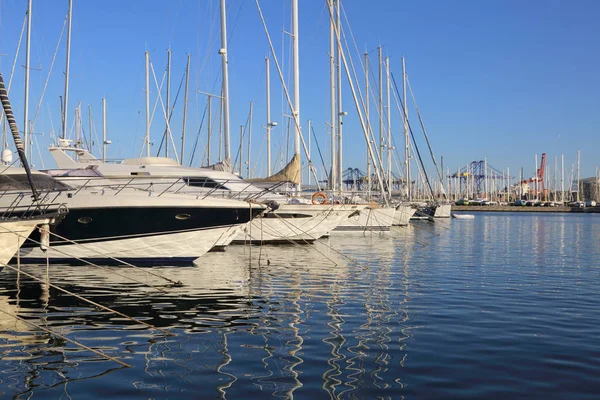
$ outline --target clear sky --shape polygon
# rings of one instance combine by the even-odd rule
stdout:
[[[393,74],[400,80],[401,56],[406,58],[407,72],[435,152],[452,171],[472,161],[487,158],[488,163],[501,171],[509,168],[514,177],[522,166],[527,177],[534,174],[535,155],[547,154],[551,171],[555,158],[564,154],[567,179],[581,149],[581,177],[593,176],[600,161],[600,76],[597,71],[600,64],[600,2],[593,0],[564,1],[552,0],[468,0],[454,1],[346,0],[342,3],[349,22],[345,28],[352,50],[351,29],[360,54],[353,50],[351,54],[357,67],[364,51],[369,51],[372,65],[376,65],[377,46],[382,45],[384,56],[389,56]],[[172,50],[172,99],[183,78],[187,54],[191,55],[190,95],[185,158],[189,160],[206,106],[206,97],[196,91],[220,94],[220,37],[218,0],[126,0],[74,0],[69,116],[70,138],[74,137],[74,108],[81,102],[83,130],[88,135],[88,108],[91,104],[96,137],[101,138],[101,98],[106,97],[108,107],[109,159],[137,156],[141,151],[145,129],[144,52],[148,49],[159,84],[164,76],[168,47]],[[251,167],[254,176],[265,175],[265,61],[269,49],[254,0],[228,0],[232,156],[235,160],[239,142],[239,126],[246,123],[251,100],[254,104]],[[328,56],[329,17],[324,0],[300,0],[301,114],[304,136],[307,141],[307,119],[311,118],[326,164],[330,154]],[[67,1],[34,0],[32,17],[30,117],[35,115],[67,11]],[[60,96],[64,94],[65,32],[34,129],[41,152],[34,155],[34,164],[41,168],[40,153],[46,168],[54,166],[44,149],[51,141],[51,131],[60,132]],[[0,69],[8,82],[27,6],[25,0],[0,0]],[[282,0],[261,0],[261,4],[285,77],[291,89],[291,57],[289,37],[283,31],[290,31],[290,2]],[[348,114],[344,124],[344,166],[365,169],[365,143],[345,77],[343,105]],[[272,62],[272,119],[279,124],[273,131],[273,157],[278,168],[286,161],[288,109]],[[10,96],[22,130],[25,47],[22,43]],[[157,152],[165,124],[159,102],[152,126],[153,153]],[[177,149],[180,145],[183,95],[179,97],[171,123]],[[200,165],[206,146],[206,125],[204,121],[193,165]],[[398,145],[403,139],[400,117],[393,103],[392,131]],[[412,104],[409,113],[416,136],[422,137]],[[323,172],[312,137],[313,158],[322,178]],[[218,144],[218,131],[214,132],[211,158],[214,162]],[[155,105],[157,90],[151,77],[151,105]],[[167,85],[161,90],[164,102]],[[360,87],[365,88],[360,71]],[[371,121],[377,131],[377,119]]]

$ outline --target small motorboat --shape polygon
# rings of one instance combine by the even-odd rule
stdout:
[[[474,219],[474,215],[472,214],[467,214],[451,213],[452,217],[458,219],[462,219],[469,220]]]

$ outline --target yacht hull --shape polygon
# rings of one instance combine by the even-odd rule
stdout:
[[[391,207],[385,207],[375,208],[367,207],[358,214],[349,217],[344,220],[334,229],[333,233],[348,232],[363,232],[367,231],[372,232],[383,232],[390,231],[394,220],[395,208]]]
[[[119,264],[119,260],[138,265],[180,265],[189,264],[210,250],[221,238],[229,233],[232,227],[226,226],[207,229],[177,231],[139,235],[132,237],[123,237],[118,240],[97,241],[85,244],[63,244],[50,247],[48,251],[43,251],[39,248],[27,248],[22,250],[21,257],[21,263],[45,263],[47,258],[52,263],[84,264],[87,262],[107,264]]]
[[[276,211],[267,213],[262,216],[251,221],[244,230],[235,239],[233,243],[241,244],[248,243],[258,244],[263,243],[277,244],[296,243],[311,243],[320,238],[329,234],[337,225],[351,214],[358,210],[359,206],[355,205],[321,205],[299,204],[283,204]]]

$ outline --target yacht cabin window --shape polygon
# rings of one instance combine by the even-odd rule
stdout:
[[[218,189],[228,189],[218,182],[206,177],[184,177],[183,180],[188,186],[195,187],[211,188]]]

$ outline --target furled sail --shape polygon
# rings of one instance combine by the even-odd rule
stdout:
[[[245,179],[245,181],[252,182],[286,182],[284,181],[292,182],[296,184],[300,184],[300,157],[297,153],[286,166],[278,172],[268,177],[264,178],[249,179]]]
[[[226,160],[221,161],[209,166],[205,167],[206,168],[212,169],[218,171],[222,171],[231,173],[232,171],[231,163],[229,159],[224,159]]]

